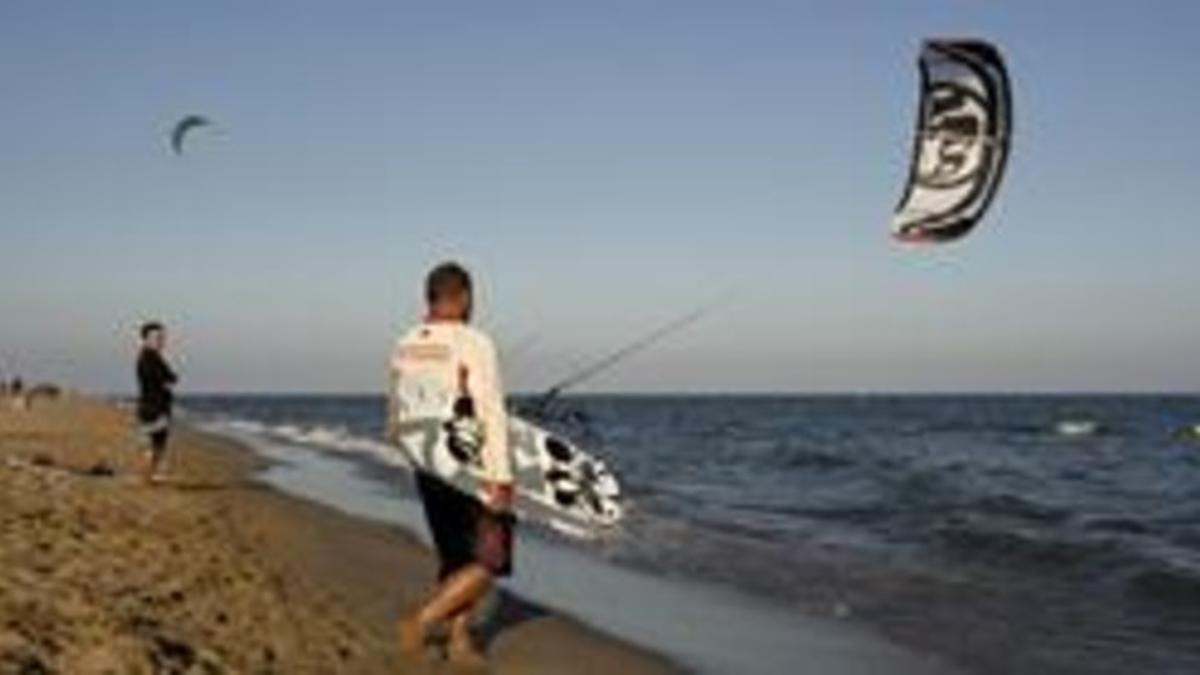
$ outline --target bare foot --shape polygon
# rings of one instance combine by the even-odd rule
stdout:
[[[450,663],[458,668],[472,672],[485,672],[488,668],[488,663],[485,657],[477,648],[469,636],[459,634],[451,637],[447,649],[447,656]]]

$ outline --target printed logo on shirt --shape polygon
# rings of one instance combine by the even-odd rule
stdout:
[[[400,349],[400,355],[402,359],[416,361],[448,361],[451,357],[450,348],[443,344],[411,344],[409,345],[403,345]]]

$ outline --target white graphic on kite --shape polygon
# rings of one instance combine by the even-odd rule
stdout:
[[[939,243],[957,240],[972,230],[986,212],[999,187],[1009,153],[1012,126],[1011,89],[1003,59],[997,47],[981,40],[931,40],[924,43],[918,62],[921,80],[919,111],[909,178],[893,220],[893,236],[902,242]]]

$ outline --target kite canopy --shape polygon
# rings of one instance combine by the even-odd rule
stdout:
[[[198,115],[188,115],[184,117],[174,126],[170,136],[170,141],[173,151],[178,155],[182,154],[184,141],[189,132],[200,127],[209,126],[213,123],[204,116]]]
[[[918,62],[921,80],[919,111],[909,179],[893,219],[893,236],[904,242],[932,243],[951,242],[967,234],[984,215],[999,186],[1009,154],[1012,124],[1010,83],[1001,54],[995,46],[981,40],[931,40],[924,43]]]

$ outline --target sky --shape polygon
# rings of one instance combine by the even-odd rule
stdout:
[[[587,383],[605,392],[1200,390],[1199,224],[1193,204],[1200,182],[1199,4],[1192,2],[1023,1],[685,2],[54,2],[11,0],[0,4],[0,371],[111,393],[131,390],[135,328],[147,317],[168,322],[185,391],[379,391],[395,335],[421,315],[421,278],[432,264],[451,257],[469,265],[481,287],[479,322],[496,336],[510,389],[536,391],[687,309],[733,292],[703,320]],[[929,36],[982,36],[1002,47],[1012,73],[1015,104],[1013,153],[1002,190],[984,224],[957,245],[913,249],[890,241],[890,217],[906,175],[917,94],[915,60],[921,40]],[[210,116],[218,128],[197,131],[182,158],[170,153],[165,138],[174,121],[191,112]]]

